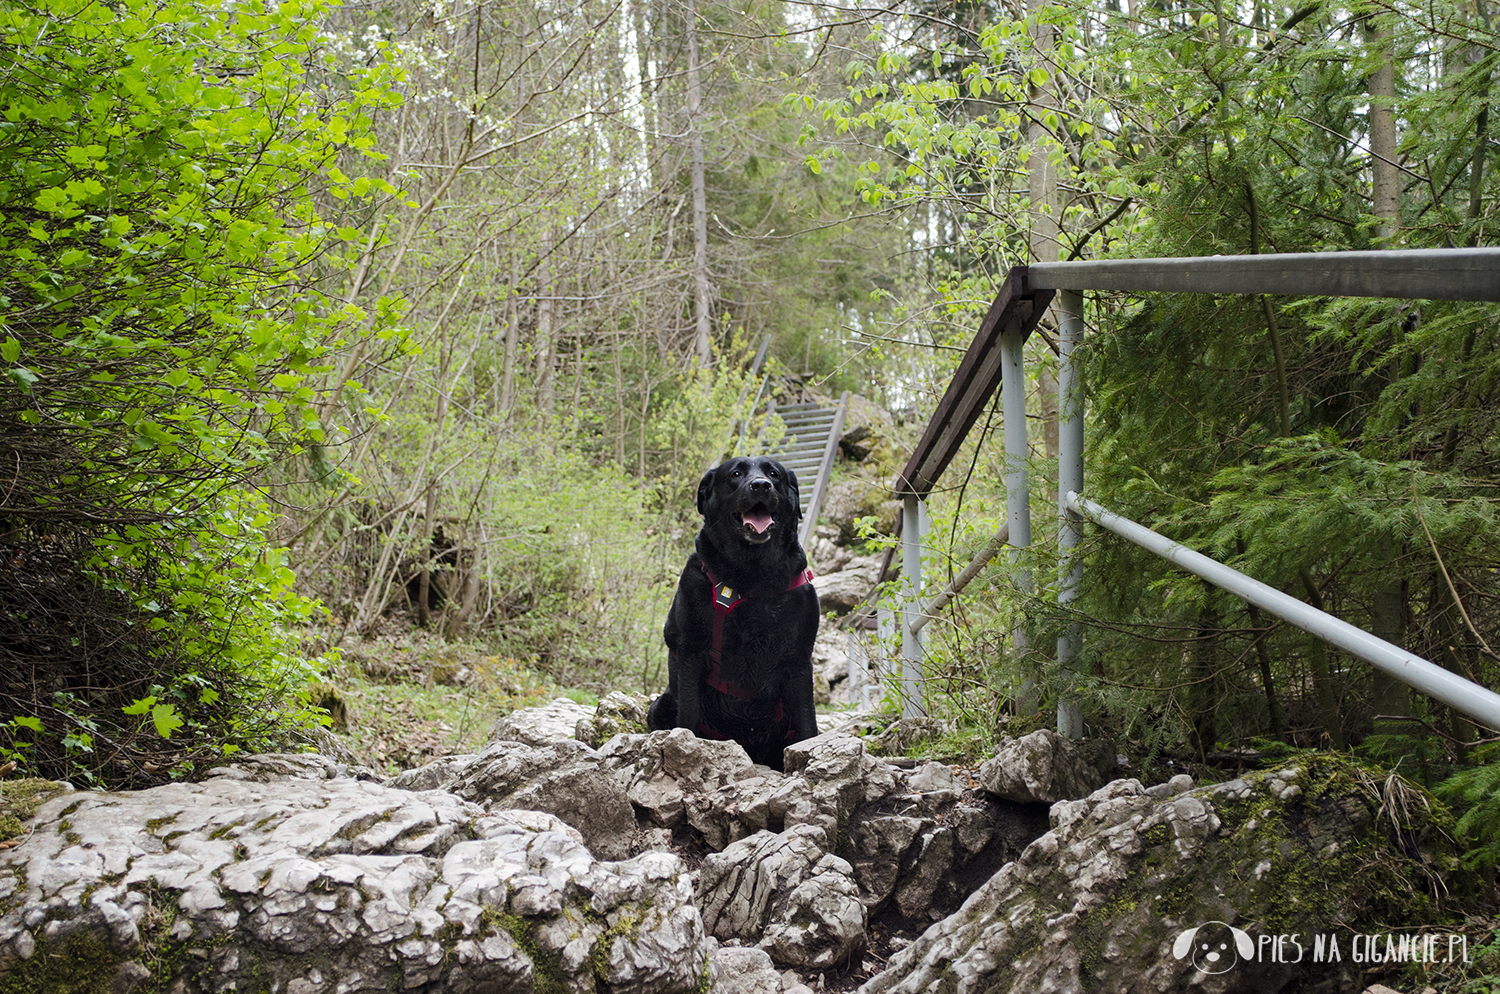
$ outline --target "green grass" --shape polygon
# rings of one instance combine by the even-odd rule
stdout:
[[[315,702],[328,709],[334,721],[334,740],[348,758],[390,775],[445,755],[480,751],[497,719],[519,708],[537,706],[563,695],[585,705],[598,702],[590,693],[560,689],[516,660],[486,653],[483,646],[402,640],[383,640],[354,646],[324,684],[314,689]]]

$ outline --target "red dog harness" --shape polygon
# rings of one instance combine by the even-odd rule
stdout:
[[[703,680],[706,684],[719,692],[744,700],[752,700],[754,695],[745,689],[727,682],[723,677],[721,664],[724,623],[727,616],[744,598],[719,581],[705,563],[700,560],[700,566],[713,585],[714,615],[710,651],[711,665]],[[794,590],[812,581],[814,577],[812,570],[808,567],[792,579],[785,590]],[[725,740],[729,738],[705,723],[700,723],[699,734],[712,739]],[[772,719],[779,722],[784,719],[783,702],[778,697]],[[788,738],[794,733],[788,730]]]

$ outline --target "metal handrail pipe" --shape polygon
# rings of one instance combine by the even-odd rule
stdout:
[[[1092,260],[1030,264],[1025,271],[1026,289],[1151,292],[1167,291],[1483,301],[1500,301],[1500,247],[1390,250],[1122,260]]]
[[[1200,553],[1194,551],[1069,490],[1066,498],[1067,506],[1106,529],[1237,596],[1346,651],[1489,728],[1500,729],[1500,695],[1430,661],[1398,647]]]

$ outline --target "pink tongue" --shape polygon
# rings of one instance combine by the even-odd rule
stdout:
[[[773,519],[771,515],[767,513],[763,513],[745,512],[742,517],[744,523],[751,526],[759,534],[763,534],[773,523]]]

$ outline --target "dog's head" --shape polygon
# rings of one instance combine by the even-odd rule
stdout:
[[[795,541],[796,525],[801,516],[799,491],[795,474],[769,456],[730,458],[705,474],[699,484],[697,506],[706,519],[707,525],[726,537],[731,534],[748,544],[759,545],[781,536],[791,536],[783,541]]]
[[[1254,957],[1255,949],[1253,940],[1243,930],[1220,921],[1211,921],[1179,933],[1173,945],[1173,956],[1180,960],[1191,955],[1194,966],[1206,974],[1221,974],[1231,969],[1242,959],[1249,960]]]

